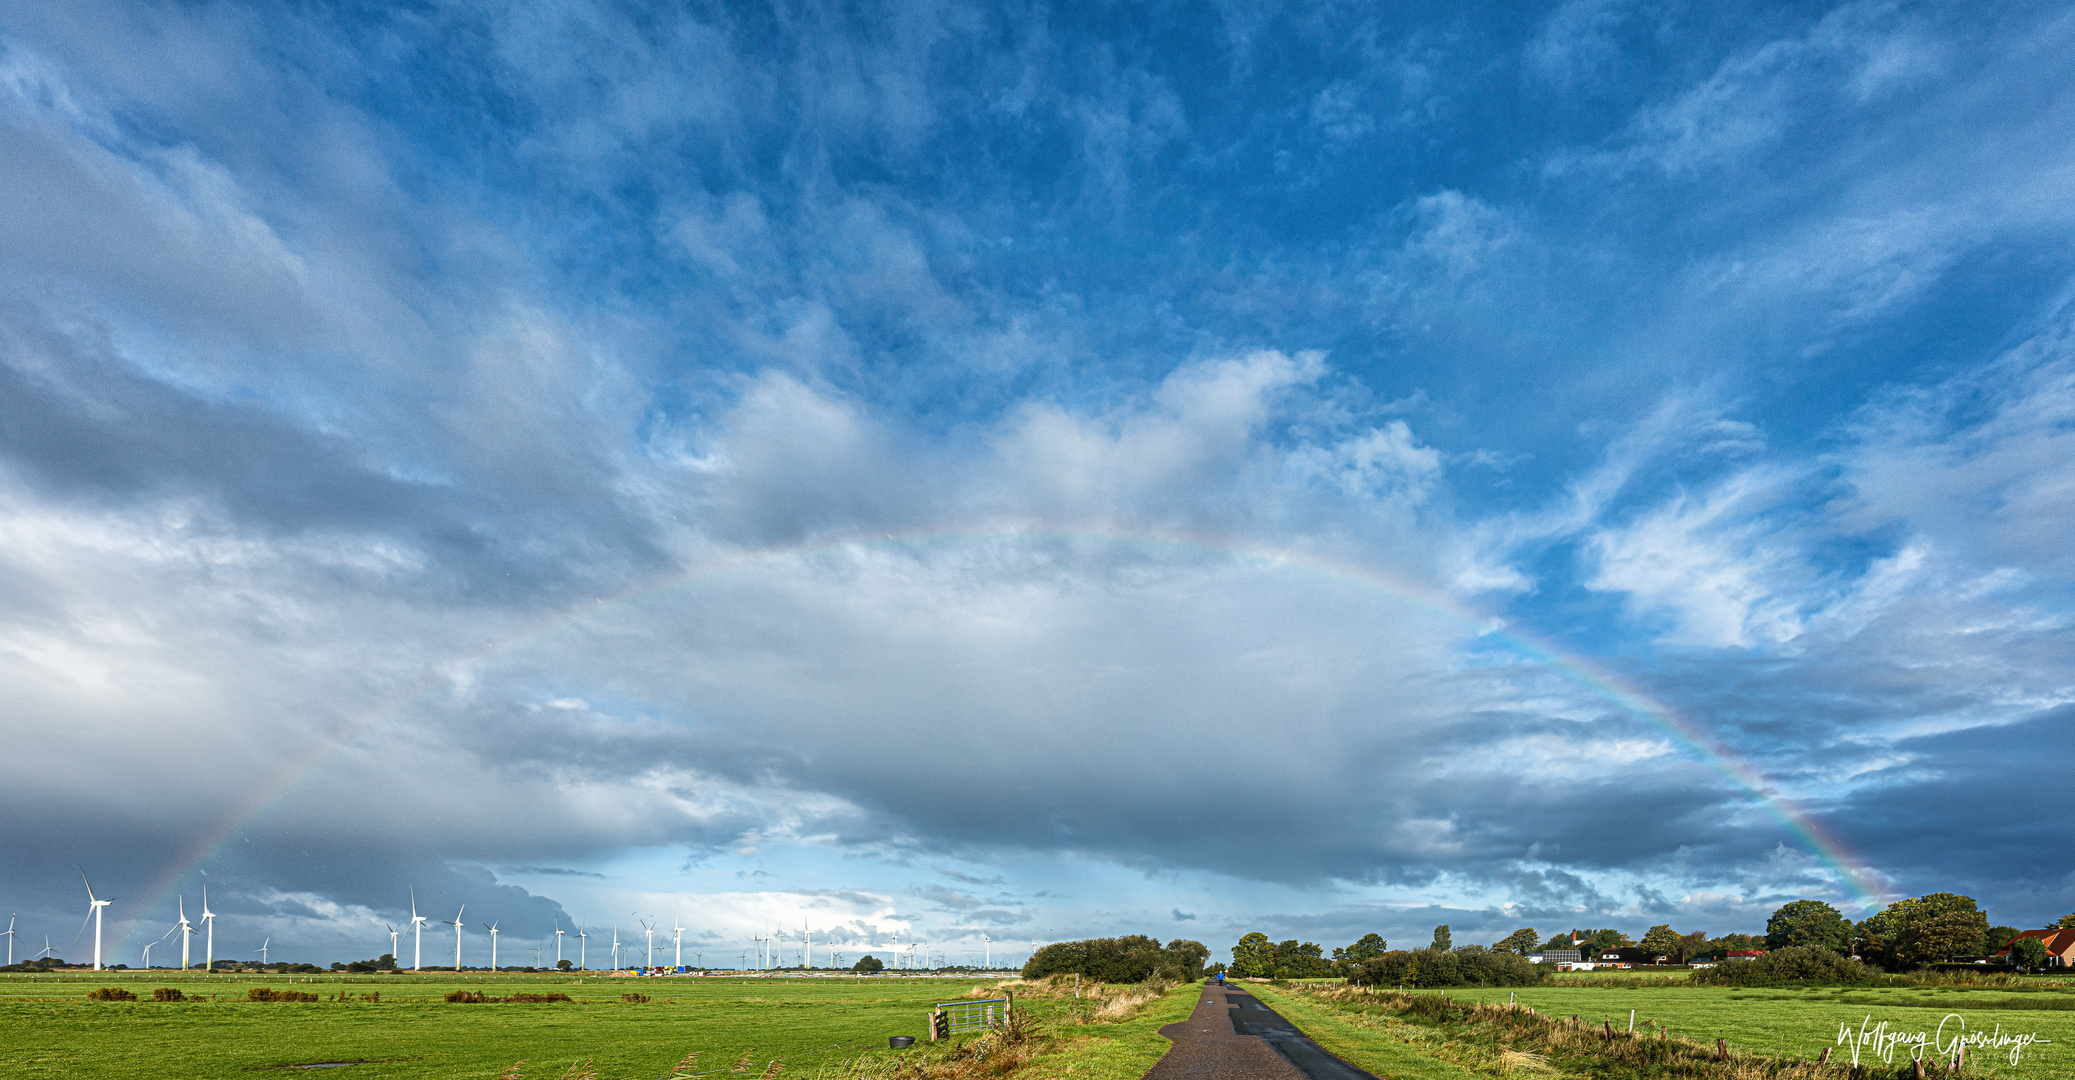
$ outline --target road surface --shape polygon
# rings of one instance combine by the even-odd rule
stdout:
[[[1145,1076],[1143,1080],[1379,1080],[1372,1074],[1356,1068],[1330,1054],[1285,1019],[1237,986],[1208,983],[1202,988],[1196,1008],[1188,1019],[1162,1028],[1159,1032],[1175,1045]]]

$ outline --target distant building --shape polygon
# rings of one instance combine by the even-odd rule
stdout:
[[[2023,931],[2011,940],[2013,944],[2017,939],[2032,938],[2041,941],[2048,953],[2047,966],[2068,968],[2075,965],[2075,928],[2046,928],[2044,929]],[[2007,943],[1996,955],[2000,957],[2007,957],[2011,950]]]

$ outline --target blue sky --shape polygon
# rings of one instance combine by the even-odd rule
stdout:
[[[2075,679],[2068,521],[2075,520],[2075,13],[2057,6],[1571,4],[825,6],[8,4],[0,21],[0,661],[4,876],[31,940],[73,957],[78,864],[116,896],[111,959],[127,961],[207,879],[225,947],[338,960],[381,952],[410,894],[538,933],[679,917],[699,949],[734,958],[752,934],[802,926],[851,955],[919,939],[952,951],[1099,933],[1271,937],[1495,940],[1519,926],[1754,930],[1779,903],[1808,895],[1863,913],[1864,889],[1729,773],[1757,775],[1883,896],[1959,890],[2019,927],[2075,908],[2059,849]]]

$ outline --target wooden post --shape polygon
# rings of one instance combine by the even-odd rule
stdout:
[[[1913,1059],[1914,1073],[1916,1080],[1923,1080],[1925,1074],[1924,1061],[1920,1058]]]
[[[1719,1059],[1726,1061],[1729,1056],[1725,1039],[1718,1038],[1717,1042]]]
[[[1612,1040],[1614,1034],[1611,1027],[1611,1019],[1603,1019],[1604,1031],[1604,1036],[1608,1041]]]
[[[929,1014],[928,1023],[928,1041],[936,1041],[939,1037],[939,1029],[944,1016],[942,1009],[932,1009]]]
[[[1832,1047],[1824,1047],[1819,1055],[1818,1064],[1821,1065],[1826,1064],[1832,1051]]]

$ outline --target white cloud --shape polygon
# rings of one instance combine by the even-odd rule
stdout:
[[[1792,640],[1803,628],[1796,596],[1781,578],[1803,578],[1793,553],[1780,548],[1761,517],[1791,478],[1768,471],[1749,471],[1736,475],[1702,497],[1680,496],[1624,525],[1596,530],[1588,540],[1594,572],[1585,584],[1591,589],[1623,593],[1639,613],[1668,618],[1669,626],[1660,638],[1668,643],[1737,648]]]

